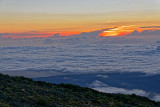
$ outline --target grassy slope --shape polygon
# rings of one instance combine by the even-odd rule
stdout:
[[[48,83],[37,81],[38,82],[22,77],[13,77],[5,75],[0,74],[0,107],[5,107],[9,106],[14,107],[32,107],[37,106],[35,107],[41,106],[54,107],[76,106],[85,107],[91,107],[89,106],[96,107],[102,106],[107,107],[105,106],[114,107],[160,107],[160,103],[155,102],[150,100],[147,98],[134,95],[111,94],[103,93],[87,88],[83,88],[79,86],[68,84],[61,84],[59,85]]]

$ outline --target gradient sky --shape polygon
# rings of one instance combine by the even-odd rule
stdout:
[[[126,26],[135,25],[140,27],[151,26],[160,26],[160,0],[0,0],[0,33],[15,33],[36,32],[49,34],[60,33],[66,33],[64,32],[70,33],[77,34],[75,33],[94,31],[94,30],[103,29],[110,27],[119,26]]]

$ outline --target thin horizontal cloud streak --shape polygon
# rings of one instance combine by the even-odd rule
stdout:
[[[28,34],[18,33],[3,33],[1,34],[0,34],[2,38],[14,38],[12,39],[17,38],[39,38],[52,36],[52,34],[32,34],[26,33]]]
[[[145,27],[140,27],[143,28],[160,28],[160,26],[147,26]]]
[[[129,36],[158,36],[159,35],[160,37],[160,30],[153,30],[155,31],[149,30],[145,30],[141,32],[138,32],[136,29],[135,31],[128,35]]]

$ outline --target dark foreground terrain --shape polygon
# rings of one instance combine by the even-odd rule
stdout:
[[[89,88],[84,88],[79,86],[68,84],[58,84],[60,85],[38,81],[33,81],[32,79],[28,79],[23,77],[13,77],[6,75],[0,74],[0,107],[7,107],[11,106],[12,107],[43,107],[41,106],[50,107],[73,107],[71,106],[77,107],[75,106],[82,107],[160,107],[160,103],[159,102],[155,102],[145,97],[142,97],[134,95],[113,94],[102,93]]]

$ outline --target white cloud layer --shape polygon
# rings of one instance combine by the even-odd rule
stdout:
[[[0,51],[1,49],[0,56],[0,72],[15,71],[24,71],[23,74],[29,69],[31,71],[37,70],[38,71],[42,71],[46,69],[49,69],[60,72],[64,72],[57,69],[65,69],[65,72],[83,73],[104,72],[144,72],[150,74],[160,74],[159,68],[160,69],[159,63],[160,63],[159,55],[160,51],[160,46],[159,41],[152,43],[128,43],[126,39],[120,38],[117,39],[113,38],[90,38],[90,41],[86,38],[68,38],[62,39],[64,38],[53,39],[23,39],[21,40],[17,39],[13,40],[11,39],[7,39],[7,42],[5,41],[0,42]],[[22,44],[25,46],[15,46],[12,44]],[[103,75],[96,75],[100,77],[107,78],[107,76]],[[10,45],[8,46],[4,46],[5,43]]]
[[[141,96],[146,96],[146,97],[150,94],[142,90],[136,89],[129,90],[127,89],[122,88],[112,87],[108,85],[96,80],[96,81],[93,82],[90,86],[91,88],[97,90],[101,92],[111,93],[115,93],[128,94],[135,94]]]
[[[155,95],[153,98],[154,101],[160,101],[160,95]]]

